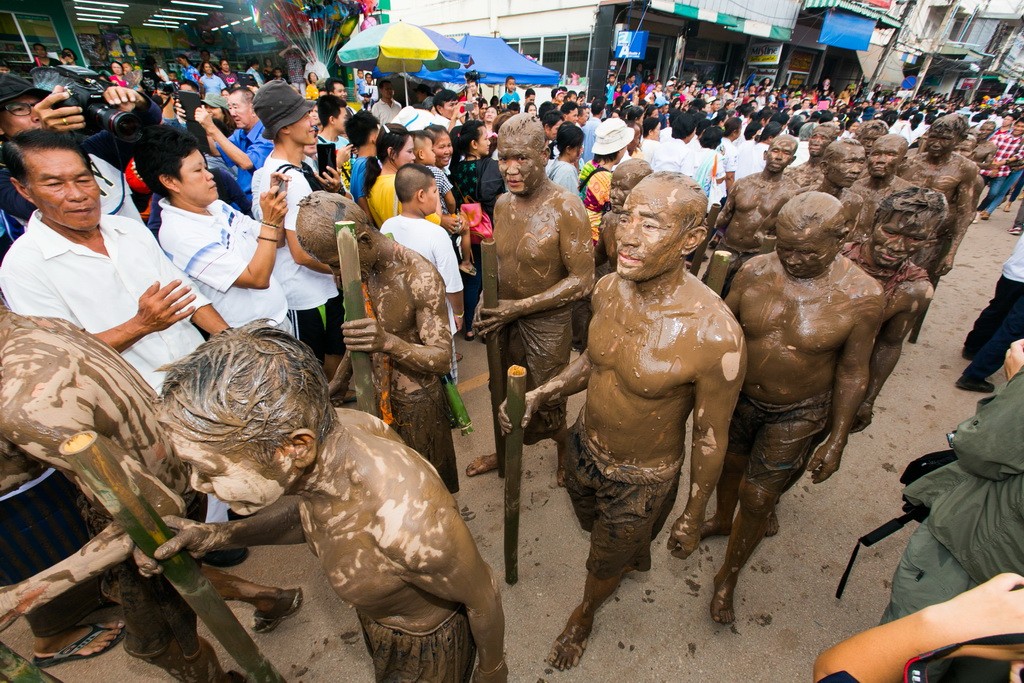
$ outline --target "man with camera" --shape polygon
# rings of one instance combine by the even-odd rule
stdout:
[[[131,89],[114,86],[95,92],[93,99],[84,109],[80,102],[83,98],[80,93],[71,94],[64,86],[56,86],[52,92],[36,87],[26,79],[10,74],[0,75],[0,137],[7,140],[22,132],[41,129],[64,133],[83,131],[91,134],[80,143],[88,158],[91,171],[100,188],[101,211],[105,215],[117,215],[140,220],[139,212],[134,205],[124,173],[134,154],[134,142],[120,139],[108,129],[100,127],[100,111],[109,123],[112,114],[132,112],[137,115],[141,126],[158,125],[163,120],[159,106],[143,95]],[[0,208],[10,223],[12,219],[23,227],[37,207],[18,193],[11,182],[11,176],[7,169],[0,169]],[[9,238],[0,238],[0,258],[6,253],[11,241],[19,236],[24,229],[14,229]],[[68,106],[68,100],[75,100],[75,104]]]

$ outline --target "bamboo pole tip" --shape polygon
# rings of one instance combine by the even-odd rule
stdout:
[[[713,255],[714,258],[719,259],[727,259],[731,258],[731,252],[724,250],[716,250]]]
[[[527,372],[525,367],[517,365],[511,365],[508,370],[508,376],[511,377],[521,378],[526,376]]]
[[[355,230],[355,223],[352,221],[337,221],[334,225],[335,233],[336,235],[340,233],[344,230],[348,230],[354,234]]]
[[[64,456],[72,456],[80,454],[94,444],[98,437],[96,432],[92,431],[82,431],[68,438],[60,445],[59,450],[60,454]]]

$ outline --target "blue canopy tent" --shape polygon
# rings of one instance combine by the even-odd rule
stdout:
[[[528,85],[557,85],[562,77],[560,73],[536,63],[514,50],[503,39],[468,35],[456,42],[474,58],[471,66],[431,71],[424,69],[407,75],[415,79],[449,83],[463,82],[466,72],[471,70],[480,73],[480,84],[503,84],[508,76],[514,77],[518,83]],[[373,77],[378,78],[391,74],[384,74],[375,69]]]

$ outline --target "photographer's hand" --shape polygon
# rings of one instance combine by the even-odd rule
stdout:
[[[132,111],[139,108],[145,108],[148,104],[147,99],[135,90],[128,88],[118,86],[114,86],[104,90],[103,95],[105,101],[112,106],[118,107],[123,111]]]
[[[57,132],[68,132],[85,128],[85,120],[80,107],[76,106],[60,106],[70,95],[63,86],[56,86],[53,92],[32,107],[34,112],[39,119],[43,128]]]

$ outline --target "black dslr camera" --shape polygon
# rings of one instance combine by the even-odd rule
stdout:
[[[103,91],[114,86],[99,74],[87,68],[67,65],[58,66],[36,67],[30,71],[34,86],[42,90],[51,92],[59,85],[64,87],[71,95],[61,106],[77,106],[81,108],[85,123],[85,132],[90,134],[102,131],[108,131],[119,139],[128,142],[135,142],[140,139],[143,125],[141,118],[133,112],[125,112],[107,103],[103,97]]]

